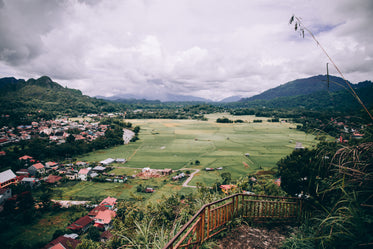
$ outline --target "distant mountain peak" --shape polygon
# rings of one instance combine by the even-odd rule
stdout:
[[[36,80],[32,78],[26,81],[27,84],[36,85],[47,88],[52,89],[59,89],[63,88],[62,86],[55,82],[53,82],[51,78],[47,76],[43,76],[37,79]]]
[[[245,98],[244,101],[263,100],[271,100],[280,97],[287,97],[292,96],[307,95],[315,92],[324,91],[328,91],[332,92],[341,90],[346,88],[346,84],[345,80],[339,77],[329,75],[329,86],[328,84],[327,75],[318,75],[307,78],[299,79],[292,81],[286,83],[274,88],[268,90],[260,94],[253,96],[249,98]]]

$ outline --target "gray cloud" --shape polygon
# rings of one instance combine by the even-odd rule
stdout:
[[[48,1],[36,0],[35,1],[19,0],[14,1],[8,0],[2,0],[0,6],[0,60],[15,66],[27,63],[42,53],[44,48],[41,36],[56,27],[60,22],[59,8],[62,2],[55,0]]]
[[[249,96],[297,78],[325,73],[326,58],[308,34],[303,40],[287,23],[292,13],[300,16],[305,24],[314,32],[321,43],[352,82],[372,79],[373,43],[372,16],[373,4],[370,0],[344,1],[244,1],[183,0],[127,1],[103,0],[92,1],[84,0],[34,0],[0,0],[0,66],[2,70],[0,76],[37,77],[41,75],[49,75],[56,81],[73,88],[78,88],[88,95],[139,94],[147,96],[164,96],[168,93],[191,95],[216,99],[220,99],[233,95]]]

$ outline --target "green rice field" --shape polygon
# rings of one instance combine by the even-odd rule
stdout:
[[[117,174],[131,174],[146,166],[155,169],[170,168],[174,170],[185,169],[201,169],[188,185],[195,185],[199,182],[209,185],[221,179],[220,174],[224,172],[230,172],[233,179],[261,170],[268,170],[276,167],[276,162],[293,151],[296,143],[300,142],[305,147],[313,147],[317,142],[314,135],[309,135],[295,129],[296,125],[284,122],[276,123],[267,122],[267,118],[260,118],[253,116],[233,116],[223,113],[206,115],[209,121],[156,119],[140,120],[125,120],[141,127],[138,142],[94,152],[77,159],[90,162],[103,160],[107,158],[125,158],[129,161],[124,164],[113,164],[116,168],[111,172]],[[129,187],[117,189],[112,183],[103,183],[111,186],[104,191],[106,195],[112,191],[114,195],[124,199],[129,196],[125,189]],[[234,123],[224,124],[215,122],[218,117],[226,117],[232,120],[241,119],[245,123]],[[68,196],[88,197],[86,193],[97,195],[100,191],[82,191],[82,195],[74,192],[74,187]],[[169,192],[170,184],[162,184],[155,195]],[[224,170],[205,172],[203,168],[214,168],[222,167]],[[180,185],[173,188],[176,192],[183,191]],[[262,119],[263,123],[253,123],[253,119]],[[196,159],[201,163],[196,165]],[[244,155],[249,152],[249,157]]]

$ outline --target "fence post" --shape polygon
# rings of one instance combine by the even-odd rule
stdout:
[[[201,215],[201,244],[203,243],[204,239],[205,222],[205,214],[206,210],[205,208]]]
[[[207,229],[206,236],[207,240],[209,238],[210,228],[211,217],[210,214],[210,206],[208,206],[207,211],[208,212],[207,215]]]

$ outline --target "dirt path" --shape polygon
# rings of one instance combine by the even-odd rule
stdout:
[[[199,169],[192,169],[184,168],[181,170],[195,170],[194,172],[190,174],[190,175],[187,179],[183,184],[182,186],[185,187],[196,188],[196,186],[191,186],[187,184],[193,179],[194,175],[200,171]]]
[[[141,148],[142,144],[133,152],[133,154],[132,155],[128,157],[127,161],[131,160],[134,155],[135,157],[135,155],[140,148]]]
[[[246,225],[242,225],[239,227],[237,227],[228,232],[224,238],[218,240],[217,243],[218,246],[212,247],[215,249],[221,249],[225,248],[236,249],[276,249],[280,247],[282,242],[285,238],[289,236],[291,229],[289,226],[283,226],[270,228],[264,227],[251,227]]]

